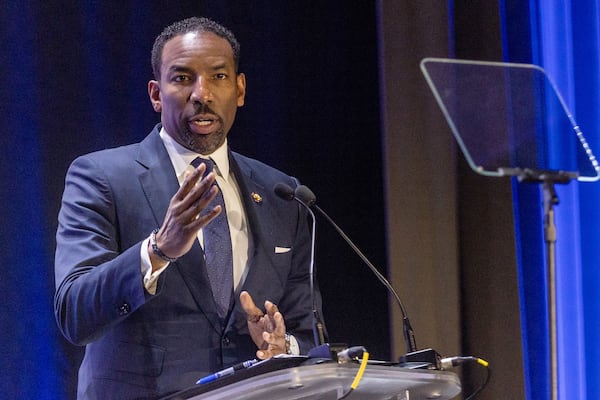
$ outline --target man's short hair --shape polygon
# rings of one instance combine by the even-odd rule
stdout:
[[[160,80],[160,70],[162,59],[162,53],[166,42],[177,36],[192,32],[211,32],[228,41],[232,48],[236,73],[238,69],[240,54],[240,45],[232,32],[218,23],[210,19],[203,17],[192,17],[174,23],[166,27],[156,39],[152,48],[151,59],[152,69],[156,80]]]

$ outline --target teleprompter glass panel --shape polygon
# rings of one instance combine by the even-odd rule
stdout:
[[[520,175],[523,170],[565,172],[581,181],[595,181],[600,179],[600,167],[580,128],[575,122],[559,93],[542,68],[535,65],[433,58],[426,58],[421,61],[421,69],[463,153],[472,169],[483,175],[493,176]]]

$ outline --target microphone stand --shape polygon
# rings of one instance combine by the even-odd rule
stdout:
[[[407,314],[403,304],[394,288],[335,222],[329,216],[329,215],[316,204],[316,196],[308,187],[301,185],[293,189],[287,185],[280,183],[274,187],[275,193],[280,197],[286,200],[290,200],[295,199],[309,211],[313,221],[313,235],[311,261],[311,290],[313,297],[314,315],[316,330],[315,337],[318,344],[315,350],[320,351],[320,349],[329,346],[324,344],[324,339],[322,335],[322,325],[317,312],[317,308],[314,303],[314,293],[313,282],[315,231],[316,219],[311,209],[313,206],[331,224],[338,233],[371,270],[379,280],[393,295],[401,310],[403,321],[403,332],[407,350],[407,353],[400,358],[399,365],[415,368],[441,369],[441,356],[434,350],[429,348],[421,350],[417,350],[415,336]],[[321,331],[319,332],[320,325]]]
[[[331,353],[328,346],[325,342],[324,331],[324,326],[320,315],[319,314],[316,300],[315,285],[315,276],[314,272],[315,266],[316,223],[316,217],[310,208],[309,204],[301,199],[296,197],[293,189],[289,185],[282,183],[277,183],[273,189],[276,195],[286,201],[296,200],[302,207],[308,211],[312,221],[311,245],[309,269],[310,291],[312,306],[312,314],[313,324],[312,328],[315,347],[308,352],[308,356],[312,358],[331,358]]]
[[[325,343],[323,323],[318,311],[316,304],[315,291],[315,277],[314,270],[316,234],[316,219],[314,214],[310,207],[299,199],[295,197],[293,198],[308,211],[311,216],[312,221],[311,244],[311,255],[309,268],[310,282],[310,290],[313,309],[313,329],[314,343],[317,348]]]
[[[329,215],[316,204],[316,197],[312,191],[304,185],[300,185],[294,191],[294,198],[298,198],[309,207],[314,207],[334,228],[375,275],[394,297],[401,310],[403,321],[403,331],[407,352],[406,354],[400,357],[399,365],[404,366],[410,366],[413,368],[419,368],[440,369],[441,365],[440,361],[442,357],[434,350],[429,348],[417,351],[417,347],[414,333],[404,306],[399,296],[393,287],[389,282],[377,269],[335,222],[329,216]]]
[[[325,217],[338,233],[350,246],[361,259],[371,270],[382,284],[392,293],[401,311],[403,322],[403,331],[407,352],[412,353],[416,351],[417,349],[416,341],[412,327],[403,304],[394,288],[393,288],[389,282],[377,269],[362,252],[343,231],[317,204],[311,205],[324,217]]]
[[[329,216],[326,212],[313,202],[312,206],[327,220],[375,275],[394,297],[401,311],[403,323],[403,332],[407,353],[401,356],[399,362],[399,366],[408,366],[414,368],[441,369],[440,356],[435,350],[429,348],[418,350],[413,329],[404,306],[397,292],[389,282],[377,269],[370,261],[334,221]]]

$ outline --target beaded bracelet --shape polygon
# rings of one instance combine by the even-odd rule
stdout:
[[[150,238],[150,243],[153,251],[155,255],[156,255],[163,260],[169,262],[173,262],[177,261],[178,258],[173,258],[166,255],[160,250],[156,242],[156,235],[159,230],[159,228],[157,228],[152,231]]]

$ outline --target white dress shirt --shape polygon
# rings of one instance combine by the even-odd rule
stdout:
[[[196,157],[211,158],[215,164],[216,181],[223,195],[231,239],[233,259],[233,281],[235,290],[244,277],[248,258],[248,251],[251,247],[248,223],[238,185],[230,169],[227,145],[227,141],[210,155],[201,155],[186,149],[178,143],[162,128],[160,132],[160,136],[166,148],[180,185],[183,181],[186,171],[194,169],[190,164]],[[142,273],[146,290],[151,294],[156,294],[156,284],[159,276],[170,263],[153,273],[148,252],[148,237],[141,246]],[[203,245],[202,229],[198,233],[198,241]]]
[[[237,293],[237,288],[244,279],[247,271],[248,252],[252,245],[246,214],[243,205],[239,188],[234,176],[230,171],[230,167],[228,154],[227,141],[210,155],[200,155],[185,148],[179,144],[165,131],[163,126],[160,132],[160,136],[166,148],[180,185],[184,179],[185,172],[192,169],[191,163],[196,157],[211,158],[215,164],[216,181],[223,195],[231,238],[233,259],[233,272],[234,292]],[[156,292],[156,287],[159,276],[169,264],[168,262],[161,268],[153,273],[148,250],[149,237],[141,245],[141,269],[145,289],[153,296]],[[299,343],[293,335],[289,335],[290,354],[300,355]],[[203,245],[202,229],[198,233],[198,241]]]

